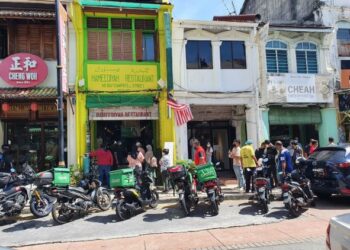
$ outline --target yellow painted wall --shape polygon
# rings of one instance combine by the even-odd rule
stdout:
[[[77,55],[77,68],[76,91],[76,113],[77,159],[78,164],[82,164],[84,154],[87,153],[87,137],[86,135],[88,131],[88,111],[86,107],[86,94],[79,91],[78,84],[84,77],[83,71],[84,59],[84,39],[83,24],[84,16],[82,9],[77,0],[74,0],[71,6],[70,16],[76,32],[77,40],[76,57]],[[165,142],[175,142],[175,129],[174,116],[170,110],[170,116],[167,104],[167,90],[163,89],[161,92],[159,102],[159,112],[160,118],[156,125],[156,131],[158,146],[162,148]],[[163,19],[164,12],[172,12],[172,5],[162,5],[158,13],[158,27],[159,33],[160,55],[160,76],[165,82],[167,78],[166,55],[165,41],[164,18]],[[94,136],[92,133],[90,140],[93,141]]]

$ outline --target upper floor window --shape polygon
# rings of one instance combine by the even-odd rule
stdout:
[[[267,68],[267,72],[274,73],[288,73],[288,63],[287,44],[280,41],[269,41],[266,45],[266,56]]]
[[[158,33],[156,31],[155,20],[151,19],[138,19],[116,18],[97,18],[89,17],[87,20],[87,56],[88,60],[102,60],[125,61],[154,61],[158,60],[157,37]]]
[[[220,48],[221,68],[222,69],[245,69],[247,68],[246,63],[246,57],[245,46],[244,41],[223,41]]]
[[[186,51],[187,69],[211,69],[213,68],[212,57],[212,48],[211,41],[198,41],[190,40],[192,41],[187,41],[186,47]]]
[[[337,32],[337,37],[338,51],[338,55],[342,57],[350,57],[350,28],[339,28]]]
[[[317,51],[317,47],[315,44],[308,42],[302,42],[297,44],[296,49],[297,73],[302,73],[317,74],[318,72]]]

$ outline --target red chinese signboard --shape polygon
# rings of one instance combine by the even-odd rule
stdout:
[[[44,60],[39,57],[38,56],[26,53],[18,53],[9,56],[0,62],[0,77],[7,83],[12,86],[20,88],[28,88],[33,87],[40,84],[47,78],[48,72],[48,68]]]

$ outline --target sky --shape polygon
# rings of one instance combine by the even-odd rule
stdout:
[[[228,15],[230,10],[231,13],[233,9],[232,6],[231,1],[233,1],[235,5],[237,13],[238,15],[244,0],[171,0],[172,4],[174,5],[173,16],[175,20],[183,19],[202,20],[212,20],[213,16],[224,15]],[[224,2],[225,2],[229,11],[226,9]]]

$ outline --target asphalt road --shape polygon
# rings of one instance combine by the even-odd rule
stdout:
[[[182,217],[182,211],[176,206],[166,205],[156,210],[149,210],[125,222],[117,222],[113,211],[102,213],[95,213],[62,226],[54,226],[50,218],[38,220],[24,220],[2,226],[0,230],[0,244],[6,246],[17,246],[33,244],[48,243],[47,245],[40,245],[24,248],[32,250],[53,249],[115,249],[116,244],[122,250],[135,249],[249,249],[324,249],[324,240],[326,228],[330,217],[350,211],[350,200],[336,198],[326,201],[319,201],[316,207],[310,209],[297,219],[291,219],[280,201],[272,202],[269,214],[263,215],[259,214],[258,208],[245,201],[225,201],[220,208],[220,215],[213,217],[206,213],[206,206],[202,203],[191,217]],[[49,244],[55,242],[68,242],[60,244]]]

